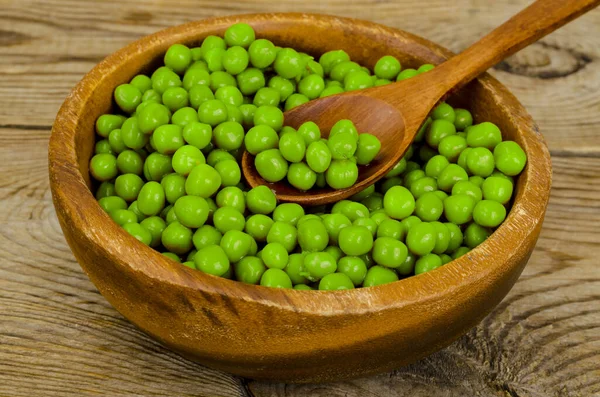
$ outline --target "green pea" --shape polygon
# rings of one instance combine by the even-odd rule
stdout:
[[[117,175],[118,171],[117,164],[117,160],[114,155],[106,153],[103,153],[94,155],[90,161],[90,171],[92,175],[96,180],[101,181],[107,181],[113,179]]]
[[[114,152],[111,147],[107,139],[104,139],[97,142],[96,141],[95,148],[95,154],[105,153],[110,154],[114,154]],[[118,131],[120,130],[116,130],[114,131]]]
[[[140,131],[145,134],[151,133],[161,126],[169,123],[170,119],[170,110],[165,106],[158,103],[150,103],[138,113],[138,126]],[[126,135],[124,134],[123,138],[127,146],[127,142],[125,139]],[[123,133],[125,133],[124,128]]]
[[[359,203],[354,202],[347,200],[342,200],[334,205],[331,210],[332,214],[341,213],[344,215],[352,222],[360,218],[369,218],[369,210],[363,205]]]
[[[367,133],[363,133],[359,135],[357,147],[356,152],[357,163],[360,165],[366,165],[372,162],[379,153],[381,148],[381,143],[377,137],[373,135]]]
[[[267,269],[263,274],[260,281],[260,285],[275,288],[283,288],[292,289],[292,283],[289,276],[282,270],[275,268]]]
[[[299,221],[305,214],[303,207],[298,204],[294,203],[284,203],[278,205],[275,209],[273,213],[273,220],[277,222],[285,222],[295,226],[297,225]]]
[[[416,216],[412,215],[402,220],[401,223],[406,231],[410,230],[413,226],[422,222],[420,218]]]
[[[455,184],[452,189],[452,195],[456,195],[463,194],[470,196],[476,203],[482,199],[482,190],[478,186],[473,183],[469,181],[460,181]]]
[[[166,66],[173,70],[177,73],[182,74],[187,68],[191,62],[192,58],[191,50],[187,46],[180,44],[174,44],[169,47],[164,57],[164,62]]]
[[[372,253],[374,261],[379,265],[391,268],[398,268],[405,262],[408,250],[404,243],[391,237],[380,237],[375,240]]]
[[[331,79],[340,82],[344,82],[344,78],[351,72],[356,71],[361,71],[361,67],[356,62],[350,61],[345,61],[337,64],[331,69],[330,76]]]
[[[447,250],[450,243],[451,235],[449,230],[447,226],[440,222],[435,221],[430,223],[434,226],[436,233],[436,241],[434,249],[433,247],[433,252],[438,255],[443,253]]]
[[[217,209],[213,215],[213,221],[214,225],[220,232],[225,233],[230,230],[236,230],[240,231],[244,230],[245,224],[245,220],[241,212],[235,208],[226,206]]]
[[[143,185],[137,198],[138,204],[138,208],[143,215],[150,216],[158,215],[164,207],[165,203],[165,195],[164,190],[160,183],[154,181],[150,181]]]
[[[341,50],[335,50],[324,53],[319,59],[319,62],[321,65],[325,74],[329,74],[335,65],[340,64],[338,63],[349,61],[350,59],[349,55],[345,51]]]
[[[184,128],[186,125],[198,122],[198,116],[197,112],[194,108],[190,107],[184,107],[179,109],[173,114],[172,119],[172,123],[181,127]]]
[[[265,77],[262,71],[258,69],[254,68],[249,68],[236,76],[237,80],[238,87],[244,95],[250,95],[255,94],[258,90],[266,85]]]
[[[466,130],[467,134],[466,138],[468,146],[475,148],[476,147],[484,147],[492,151],[502,140],[501,130],[495,124],[488,122],[484,122],[479,124],[473,125]]]
[[[162,97],[159,93],[152,89],[148,90],[142,94],[142,103],[138,105],[137,109],[136,107],[136,113],[140,111],[148,105],[148,103],[154,102],[157,103],[161,103],[162,99]]]
[[[516,176],[525,168],[527,157],[523,149],[515,142],[511,141],[499,142],[493,151],[496,166],[501,172],[509,176]]]
[[[187,176],[195,166],[205,163],[205,158],[202,152],[197,148],[191,145],[184,145],[178,149],[173,155],[172,160],[172,164],[173,168],[178,174],[182,175]]]
[[[207,164],[199,164],[192,169],[186,181],[185,186],[186,193],[189,195],[199,196],[205,198],[210,197],[215,194],[221,185],[221,176],[214,168]]]
[[[241,180],[241,170],[237,162],[233,160],[224,160],[217,163],[214,167],[221,177],[222,186],[226,187],[231,186],[235,186],[239,184]]]
[[[416,261],[415,266],[415,274],[421,274],[435,269],[442,266],[442,260],[438,255],[429,253],[423,256]]]
[[[440,218],[442,214],[444,209],[443,202],[439,197],[432,192],[427,192],[422,195],[416,200],[415,209],[415,213],[419,218],[425,222],[429,222],[436,221]]]
[[[150,154],[146,159],[144,163],[143,170],[144,175],[147,180],[155,181],[159,181],[166,175],[173,172],[171,157],[156,152]]]
[[[325,83],[323,77],[316,74],[310,74],[302,79],[298,84],[298,92],[303,95],[312,100],[318,98],[323,90],[325,89]]]
[[[380,58],[375,65],[374,70],[375,74],[378,78],[383,79],[391,80],[396,78],[399,73],[401,69],[401,63],[394,56],[387,55]]]
[[[184,88],[180,87],[169,87],[162,95],[162,103],[171,111],[175,111],[182,108],[188,106],[189,102],[189,97],[188,93]]]
[[[435,248],[437,233],[433,224],[427,222],[421,222],[411,227],[408,231],[406,239],[406,243],[411,252],[417,255],[422,256],[431,252]]]
[[[245,227],[245,232],[251,236],[257,241],[262,242],[266,241],[268,233],[274,222],[272,219],[265,215],[261,214],[256,214],[251,216],[246,220]]]
[[[152,82],[150,78],[148,76],[140,74],[141,75],[137,75],[130,81],[129,85],[130,84],[138,89],[142,94],[151,89],[152,87]]]
[[[160,67],[153,73],[151,77],[152,85],[152,89],[160,95],[162,95],[168,88],[173,87],[180,87],[182,84],[181,78],[173,71],[167,67]]]
[[[352,160],[332,160],[326,171],[326,180],[328,185],[335,189],[343,189],[348,188],[355,184],[358,178],[358,167]]]
[[[163,252],[162,255],[178,263],[181,263],[181,259],[180,258],[177,254],[170,252]]]
[[[367,272],[367,266],[361,258],[353,256],[346,256],[339,259],[338,263],[338,267],[337,271],[342,274],[344,274],[350,279],[354,286],[360,286],[363,282],[366,276]]]
[[[416,261],[417,257],[412,253],[408,250],[407,255],[405,260],[399,267],[395,268],[396,273],[401,276],[406,276],[410,275],[414,273],[414,268]]]
[[[327,246],[329,242],[329,236],[323,223],[319,220],[315,219],[304,221],[301,225],[298,225],[298,243],[303,251],[313,252],[318,251],[323,251]]]
[[[286,112],[309,101],[309,98],[302,94],[298,93],[293,93],[295,94],[292,94],[286,99],[284,108]]]
[[[188,252],[192,247],[192,231],[187,227],[183,225],[180,222],[176,221],[169,224],[164,230],[162,234],[161,239],[163,246],[171,252],[182,255]]]
[[[293,94],[296,90],[296,86],[294,82],[288,79],[286,79],[280,76],[274,76],[268,81],[268,86],[273,89],[279,93],[279,101],[286,101],[289,96]]]
[[[468,153],[466,162],[469,172],[473,175],[484,177],[491,175],[495,168],[494,157],[491,151],[484,147],[478,147],[474,148]]]
[[[199,106],[198,113],[199,117],[199,121],[203,123],[208,124],[213,127],[226,121],[228,117],[227,107],[223,102],[217,99],[212,99],[204,102]]]
[[[454,251],[452,255],[452,259],[457,259],[462,256],[469,252],[471,250],[467,247],[461,246],[455,251]]]
[[[371,195],[375,193],[375,185],[370,185],[352,196],[350,198],[351,201],[359,201],[359,202],[365,199]]]
[[[255,168],[262,178],[269,182],[278,182],[286,177],[288,170],[288,163],[283,157],[278,149],[269,149],[259,153],[255,158]]]
[[[409,189],[411,188],[413,182],[425,177],[425,173],[423,170],[419,169],[415,169],[406,173],[403,182],[405,187]]]
[[[223,248],[217,245],[210,245],[198,250],[198,251],[194,257],[194,262],[197,269],[205,273],[217,276],[222,276],[226,274],[230,267],[230,262]]]
[[[509,202],[513,192],[513,183],[509,180],[504,178],[491,176],[484,180],[481,186],[481,190],[483,194],[483,198],[487,200],[493,200],[498,202],[501,204],[505,204]]]
[[[261,106],[256,109],[254,116],[254,125],[266,125],[272,128],[276,131],[282,130],[283,122],[283,112],[279,108],[272,106]]]
[[[237,23],[232,25],[225,31],[224,36],[225,43],[229,46],[240,46],[244,48],[248,48],[252,43],[255,39],[255,33],[252,27],[245,23]]]
[[[453,123],[444,119],[434,120],[430,125],[429,128],[425,134],[425,138],[428,144],[433,148],[437,148],[442,139],[449,136],[456,134],[456,128]]]
[[[105,197],[114,196],[116,195],[114,184],[110,182],[105,181],[100,184],[96,192],[95,196],[97,200],[99,200]]]
[[[391,269],[385,267],[379,266],[372,266],[368,270],[363,283],[363,287],[371,287],[384,284],[390,283],[398,280],[398,275]]]
[[[224,235],[218,229],[213,226],[209,225],[203,225],[194,232],[192,239],[193,244],[196,249],[200,250],[205,247],[213,245],[220,245],[221,240]]]
[[[279,137],[276,132],[272,127],[265,125],[259,125],[251,128],[246,134],[244,138],[245,147],[248,152],[254,155],[266,150],[278,148]]]
[[[376,236],[377,238],[386,237],[392,238],[398,240],[404,240],[405,235],[406,231],[402,223],[396,220],[390,219],[383,219],[378,226]]]
[[[119,225],[122,226],[128,223],[136,223],[138,222],[137,217],[133,212],[128,210],[122,209],[118,209],[114,211],[113,211],[109,214],[112,219]]]
[[[231,207],[237,209],[241,213],[245,213],[245,196],[241,189],[236,186],[230,186],[222,189],[217,193],[216,200],[218,207]]]
[[[464,224],[468,222],[472,219],[472,215],[475,204],[475,200],[470,196],[463,194],[449,196],[449,197],[444,200],[444,213],[447,220],[458,225]]]
[[[96,121],[95,128],[96,126],[96,133],[100,136],[104,138],[108,137],[111,131],[120,128],[125,120],[125,117],[118,115],[104,114],[99,117]]]
[[[292,224],[285,222],[275,221],[269,231],[267,237],[267,243],[279,242],[285,247],[289,254],[291,252],[295,249],[297,242],[297,230]]]
[[[144,181],[138,175],[134,174],[122,174],[117,177],[115,181],[115,190],[116,194],[128,202],[136,200],[141,189],[144,184]]]
[[[157,127],[152,136],[153,142],[158,153],[165,154],[173,154],[178,149],[184,145],[184,142],[182,134],[182,129],[179,125],[168,124]]]
[[[455,118],[454,123],[458,131],[462,131],[469,127],[473,124],[473,119],[471,114],[468,110],[464,109],[458,108],[454,109],[455,113]]]
[[[283,157],[288,161],[293,163],[297,163],[301,161],[304,157],[306,150],[306,146],[305,142],[303,138],[298,132],[293,131],[283,134],[279,140],[279,149]]]
[[[236,161],[236,158],[230,153],[224,150],[220,149],[213,149],[210,153],[207,158],[207,162],[210,166],[214,167],[218,162],[222,161],[231,160]]]
[[[394,219],[403,219],[411,215],[415,209],[415,201],[414,197],[409,190],[402,186],[394,186],[385,193],[384,200],[384,208],[387,215]]]
[[[468,247],[472,249],[476,247],[482,243],[492,234],[492,230],[491,230],[476,223],[471,223],[466,227],[464,234],[464,244]]]
[[[199,110],[200,106],[204,103],[211,100],[216,99],[212,91],[208,86],[202,85],[193,85],[189,90],[188,96],[191,107]]]
[[[433,149],[427,145],[424,145],[420,147],[419,152],[419,158],[423,163],[427,163],[426,162],[437,154],[439,150],[437,151]]]
[[[320,173],[327,171],[330,166],[331,162],[332,156],[331,152],[327,145],[322,141],[316,141],[309,144],[306,150],[306,160],[309,167],[315,172]]]
[[[402,158],[389,172],[385,175],[385,178],[391,178],[396,177],[400,175],[405,172],[407,164],[406,158]]]
[[[456,164],[449,164],[439,175],[437,181],[439,189],[448,192],[450,192],[455,184],[460,181],[468,181],[468,175],[463,168]]]
[[[277,52],[276,58],[274,62],[274,66],[275,72],[279,75],[284,78],[291,79],[299,76],[302,72],[304,65],[302,58],[298,52],[293,49],[289,48],[284,48]]]
[[[408,79],[417,75],[418,73],[418,71],[414,69],[410,68],[409,68],[401,71],[397,76],[396,81],[400,81]]]
[[[289,166],[287,175],[287,179],[290,184],[297,189],[301,190],[306,191],[312,188],[315,184],[317,179],[317,175],[306,163],[302,162],[293,163]]]
[[[146,245],[150,245],[152,238],[151,233],[138,223],[127,223],[122,225],[123,229],[138,240]]]
[[[146,218],[140,222],[140,225],[149,232],[151,236],[151,240],[149,244],[152,247],[157,247],[161,242],[162,234],[166,226],[166,222],[161,218],[157,216],[152,216]]]
[[[373,248],[373,236],[367,228],[362,226],[349,226],[340,230],[338,237],[339,246],[346,255],[355,256],[366,254],[368,252]]]
[[[258,186],[250,190],[247,194],[246,200],[249,209],[252,213],[257,214],[269,214],[274,211],[277,203],[275,194],[267,186]]]
[[[466,149],[467,145],[466,140],[464,137],[457,135],[450,135],[445,137],[439,142],[438,149],[439,153],[445,157],[449,160],[453,162],[457,161],[460,154]]]
[[[431,177],[423,177],[410,184],[410,190],[414,197],[418,199],[422,196],[427,193],[434,192],[437,190],[437,183],[435,179]]]
[[[258,284],[264,272],[267,270],[262,260],[254,256],[246,256],[238,262],[234,264],[236,279],[244,283],[251,284]]]
[[[500,203],[496,201],[490,200],[480,200],[475,206],[473,212],[473,220],[478,224],[485,227],[491,227],[491,228],[499,226],[503,222],[506,217],[506,210],[504,206]]]
[[[337,264],[334,259],[329,253],[323,252],[310,252],[304,258],[304,268],[306,272],[305,277],[312,281],[318,281],[327,275],[335,273],[337,269]]]
[[[98,202],[99,204],[104,211],[110,214],[112,212],[118,209],[127,209],[127,204],[125,200],[120,197],[116,196],[109,196],[99,199]]]
[[[434,120],[440,120],[440,119],[448,121],[451,123],[454,123],[456,118],[455,111],[452,106],[444,102],[442,102],[433,109],[431,116]]]
[[[354,289],[354,285],[352,281],[346,274],[340,273],[333,273],[325,276],[320,280],[319,285],[319,290],[343,290]]]
[[[189,91],[195,86],[203,86],[210,87],[210,74],[208,70],[197,68],[194,69],[189,69],[185,72],[182,83],[184,89]]]
[[[484,182],[484,178],[477,176],[470,176],[468,181],[481,188],[482,188],[483,182]]]

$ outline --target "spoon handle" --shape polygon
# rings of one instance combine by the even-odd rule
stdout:
[[[443,85],[448,89],[457,89],[469,82],[477,76],[511,55],[599,5],[600,0],[537,0],[529,6],[458,55],[439,66],[439,73],[444,74]]]

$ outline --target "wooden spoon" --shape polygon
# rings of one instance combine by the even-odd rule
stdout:
[[[266,185],[273,189],[280,201],[298,203],[302,205],[320,205],[339,201],[359,192],[384,176],[402,157],[433,107],[447,96],[502,60],[600,4],[600,0],[538,0],[464,51],[428,72],[393,84],[345,93],[315,100],[285,112],[285,124],[296,128],[306,121],[314,121],[320,127],[323,136],[327,137],[331,127],[340,119],[351,119],[360,132],[368,132],[378,137],[382,144],[381,152],[371,164],[359,167],[359,178],[351,188],[336,190],[329,188],[300,191],[289,185],[285,179],[276,183],[268,183],[259,175],[254,166],[254,156],[247,152],[243,154],[242,167],[245,178],[251,187]]]

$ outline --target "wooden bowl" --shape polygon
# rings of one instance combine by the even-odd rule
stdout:
[[[485,242],[464,256],[434,271],[382,286],[334,292],[284,290],[253,286],[204,274],[171,261],[126,233],[100,208],[90,190],[88,163],[94,148],[94,125],[96,118],[112,108],[112,91],[117,85],[127,82],[136,74],[157,67],[169,45],[176,43],[196,44],[209,34],[221,35],[230,24],[240,21],[252,24],[258,36],[317,55],[331,49],[344,49],[359,63],[372,67],[380,56],[391,54],[399,58],[405,68],[425,63],[439,63],[451,55],[449,51],[431,42],[399,30],[364,21],[322,15],[300,14],[257,14],[210,19],[170,28],[138,40],[108,57],[87,74],[68,97],[57,115],[49,145],[49,172],[54,204],[65,236],[76,258],[99,290],[118,311],[149,335],[186,357],[212,367],[246,377],[294,382],[322,382],[377,373],[408,364],[446,346],[472,328],[502,300],[518,278],[532,251],[539,234],[548,200],[551,180],[551,163],[546,145],[537,127],[523,107],[507,89],[489,75],[484,75],[450,100],[473,111],[476,120],[495,122],[501,129],[505,139],[516,140],[528,154],[528,165],[518,180],[514,204],[504,224]]]

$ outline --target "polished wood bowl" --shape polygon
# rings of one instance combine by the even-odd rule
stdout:
[[[256,14],[209,19],[170,28],[138,40],[108,57],[87,74],[68,97],[57,115],[49,145],[49,173],[54,205],[66,238],[76,258],[98,289],[117,310],[146,333],[186,357],[212,367],[250,378],[298,382],[322,382],[379,373],[410,363],[446,346],[472,328],[502,300],[522,272],[539,235],[548,200],[551,181],[551,166],[549,152],[539,130],[523,107],[510,92],[487,73],[452,97],[449,102],[471,109],[476,121],[492,121],[500,127],[505,138],[517,141],[528,154],[528,165],[518,180],[514,203],[506,220],[488,240],[461,258],[431,272],[382,286],[335,292],[283,290],[248,285],[195,271],[170,260],[139,242],[115,224],[97,203],[91,191],[88,163],[94,148],[94,123],[98,116],[112,110],[112,91],[117,85],[127,82],[137,73],[150,71],[159,64],[168,46],[174,43],[196,44],[209,34],[221,35],[231,23],[242,21],[252,24],[258,36],[317,55],[332,49],[344,49],[359,63],[372,67],[380,56],[391,54],[399,58],[404,67],[414,67],[424,63],[439,63],[453,54],[440,46],[405,32],[369,22],[323,15],[299,14]]]

